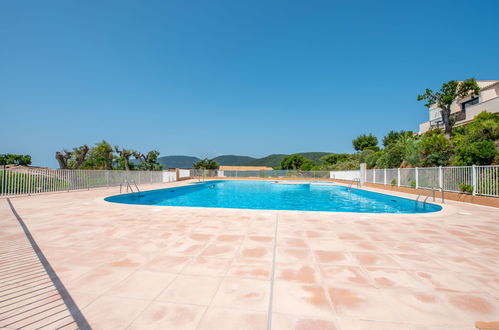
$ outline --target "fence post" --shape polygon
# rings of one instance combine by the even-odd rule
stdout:
[[[397,184],[399,188],[401,186],[400,181],[401,175],[400,171],[401,171],[399,167],[397,170]]]
[[[109,170],[106,170],[106,176],[107,188],[109,188]]]
[[[472,195],[476,195],[477,183],[477,176],[476,165],[472,165],[472,182],[473,190]]]
[[[376,184],[376,169],[373,169],[373,184]]]
[[[366,171],[366,163],[361,163],[360,166],[360,172],[359,176],[360,186],[363,187],[365,183]]]
[[[443,171],[442,166],[439,166],[438,170],[439,182],[438,180],[439,184],[439,188],[443,189]]]
[[[387,183],[387,172],[385,171],[387,171],[385,167],[384,172],[384,180],[383,181],[385,186]]]
[[[415,167],[415,175],[416,187],[414,188],[419,189],[419,178],[418,171],[418,167]]]

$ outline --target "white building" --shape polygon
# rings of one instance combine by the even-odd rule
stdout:
[[[451,106],[451,121],[455,122],[454,126],[459,126],[469,122],[482,111],[486,111],[495,113],[499,113],[499,80],[494,80],[492,81],[477,81],[477,83],[480,88],[480,93],[477,97],[473,97],[468,96],[464,98],[456,100]],[[433,128],[443,128],[443,122],[441,116],[441,110],[435,104],[429,108],[429,121],[419,124],[419,133],[421,134]]]

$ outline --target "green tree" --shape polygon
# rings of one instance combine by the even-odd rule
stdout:
[[[445,137],[450,138],[454,123],[451,122],[451,105],[456,99],[468,96],[474,97],[479,95],[480,89],[474,78],[470,78],[461,82],[452,80],[446,83],[443,83],[441,89],[435,92],[427,88],[423,94],[418,95],[417,100],[420,101],[426,101],[425,106],[429,108],[435,104],[440,109],[441,116],[444,126]]]
[[[213,159],[210,159],[206,158],[202,160],[193,164],[194,168],[196,169],[211,170],[215,170],[219,168],[219,164]]]
[[[451,144],[448,139],[444,135],[442,130],[437,128],[433,130],[428,131],[422,136],[421,141],[421,161],[422,165],[426,167],[439,166],[444,166],[449,165],[451,157],[453,153]]]
[[[56,152],[55,157],[59,164],[60,169],[78,169],[84,164],[87,159],[87,156],[90,149],[87,145],[83,145],[75,148],[71,151],[64,150],[61,152]]]
[[[96,144],[92,149],[90,153],[94,158],[101,158],[101,163],[104,163],[103,164],[102,168],[106,170],[111,170],[112,168],[113,156],[113,149],[111,145],[104,140],[100,141],[102,142],[96,143]]]
[[[322,157],[321,159],[322,163],[326,166],[330,166],[334,165],[339,162],[342,162],[353,158],[351,154],[343,153],[333,153]]]
[[[136,159],[139,159],[140,162],[138,166],[140,170],[161,170],[163,167],[163,165],[158,163],[157,160],[159,155],[159,151],[153,150],[151,151],[150,151],[145,155],[141,153],[137,152],[135,154]]]
[[[493,163],[495,158],[499,155],[495,141],[499,139],[499,115],[483,111],[473,121],[457,132],[455,132],[452,142],[455,147],[455,154],[454,165],[460,166],[475,165],[488,165]]]
[[[307,171],[314,171],[319,169],[318,165],[314,162],[312,160],[306,159],[306,160],[301,166],[300,170]]]
[[[483,165],[488,165],[492,164],[498,153],[496,145],[493,141],[489,140],[484,140],[476,142],[468,143],[459,143],[456,149],[456,154],[454,164],[458,166]]]
[[[134,150],[127,149],[123,148],[118,147],[120,146],[115,146],[115,152],[119,155],[118,162],[118,169],[123,169],[127,171],[132,170],[135,168],[134,164],[130,162],[130,157],[135,157],[136,153]]]
[[[281,162],[281,168],[284,170],[306,170],[301,167],[304,167],[310,169],[317,164],[315,164],[315,163],[301,155],[297,154],[293,154],[293,155],[286,156]]]
[[[362,151],[368,148],[372,147],[376,147],[378,143],[378,139],[374,135],[370,133],[371,134],[364,134],[359,136],[355,139],[352,142],[354,149],[358,151]]]
[[[403,131],[405,130],[397,131],[391,130],[383,139],[382,143],[385,148],[390,146],[392,144],[396,143],[401,137],[412,136],[414,135],[414,132],[410,131]]]
[[[26,166],[31,165],[32,161],[30,155],[9,154],[0,154],[0,165],[10,165],[10,164]]]

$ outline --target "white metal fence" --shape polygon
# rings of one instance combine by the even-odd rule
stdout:
[[[331,171],[330,173],[330,177],[331,179],[348,180],[360,180],[360,170],[348,170],[344,171]]]
[[[163,171],[71,170],[62,170],[27,168],[0,169],[0,196],[30,194],[118,186],[128,181],[140,184],[170,182],[176,180],[176,173]],[[365,170],[365,182],[371,183],[419,188],[435,188],[453,192],[461,192],[464,186],[471,188],[474,195],[479,195],[499,197],[499,165],[484,166],[413,168],[377,169]],[[358,178],[359,171],[300,171],[292,170],[250,171],[230,171],[185,169],[178,172],[180,178],[215,177],[241,178],[298,179],[336,179],[353,180]]]
[[[0,170],[0,196],[31,194],[49,192],[65,191],[103,187],[119,186],[127,181],[138,184],[166,182],[162,171],[123,171],[113,170],[109,171],[103,170],[61,170],[47,169],[25,168]],[[166,181],[172,181],[168,175]]]
[[[282,179],[291,178],[316,179],[329,179],[331,171],[309,171],[287,170],[278,170],[234,171],[230,171],[226,170],[222,171],[216,170],[202,170],[190,169],[190,177],[219,177],[221,178],[225,177],[230,178],[278,178]]]
[[[420,188],[434,188],[441,189],[452,192],[461,192],[465,186],[469,187],[474,195],[479,195],[499,197],[499,165],[492,165],[488,166],[474,166],[452,167],[411,168],[381,169],[374,169],[366,170],[366,182],[370,183]]]

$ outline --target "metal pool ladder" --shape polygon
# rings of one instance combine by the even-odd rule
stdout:
[[[355,178],[349,183],[348,188],[350,192],[352,188],[353,183],[354,185],[354,182],[357,186],[358,189],[360,186],[360,179],[356,178]]]
[[[122,187],[124,186],[126,187],[126,191],[128,194],[129,188],[132,193],[137,193],[139,197],[140,195],[140,190],[137,185],[135,181],[132,181],[132,182],[135,187],[136,191],[134,191],[129,181],[127,180],[125,180],[125,182],[121,184],[120,185],[120,195],[122,192]]]
[[[436,188],[434,187],[432,187],[428,192],[425,197],[423,201],[423,206],[425,205],[427,201],[430,196],[430,192],[431,193],[433,202],[435,202],[435,194]],[[421,198],[424,194],[424,189],[423,192],[420,192],[415,201],[417,206],[420,196]],[[444,203],[444,190],[441,188],[440,187],[441,193],[441,202]]]

